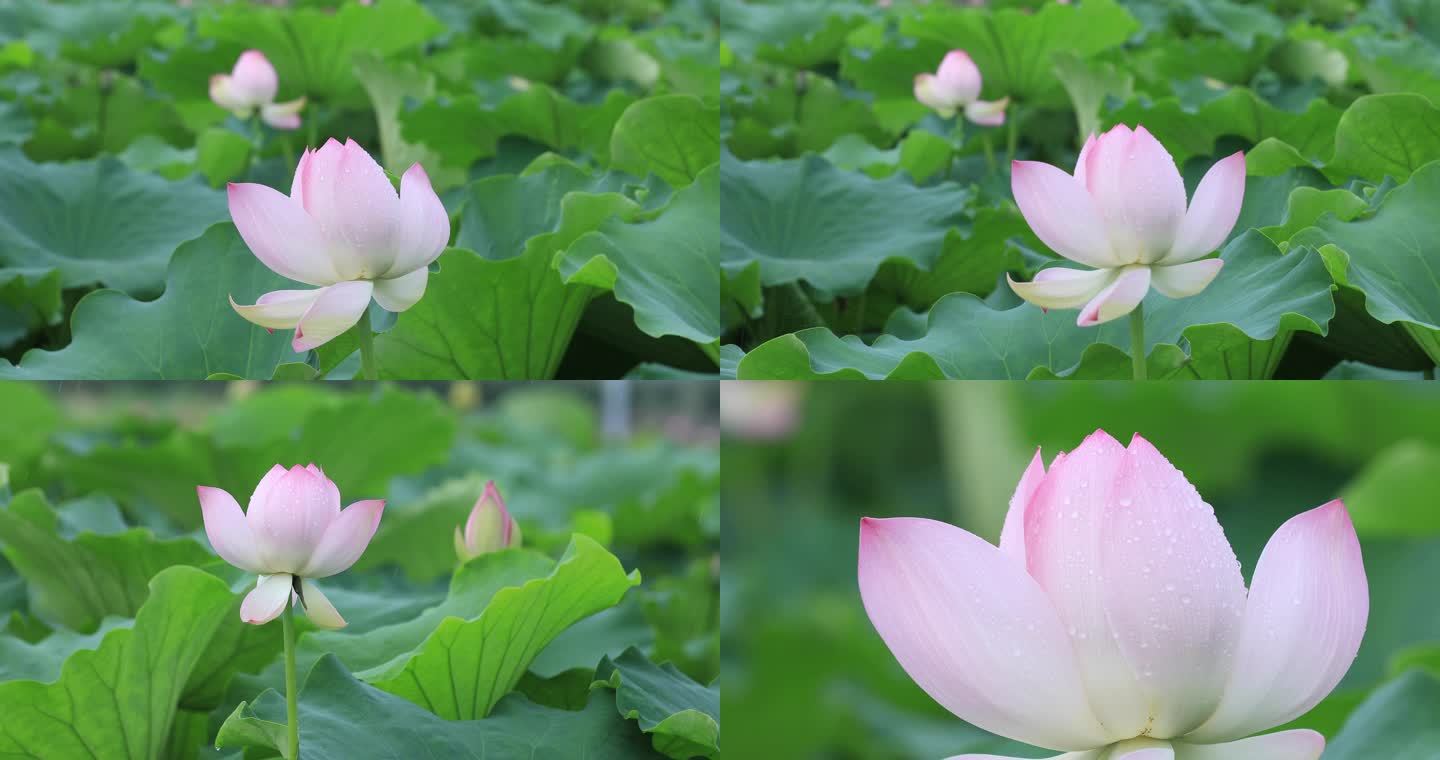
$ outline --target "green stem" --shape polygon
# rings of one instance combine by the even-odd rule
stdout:
[[[953,136],[950,142],[950,148],[945,173],[942,179],[948,180],[951,175],[956,154],[959,152],[964,142],[964,121],[962,116],[957,115],[954,128]]]
[[[1007,162],[1013,162],[1018,148],[1019,107],[1017,106],[1011,109],[1006,121],[1008,131],[1007,138]]]
[[[367,307],[356,326],[357,336],[359,342],[361,359],[361,379],[368,380],[378,380],[378,375],[376,369],[374,351],[374,335],[371,327],[368,309]]]
[[[281,617],[283,629],[287,712],[288,744],[289,752],[285,756],[291,760],[297,759],[299,755],[298,695],[296,669],[296,648],[293,618],[293,607],[287,602]]]
[[[1136,306],[1130,315],[1131,349],[1134,376],[1134,380],[1147,380],[1147,367],[1144,332],[1143,304]]]
[[[992,140],[991,135],[987,132],[982,134],[982,143],[984,150],[988,170],[993,173],[996,169],[996,165]]]
[[[248,168],[251,172],[258,162],[263,140],[263,133],[260,124],[260,118],[258,112],[249,119],[250,137],[252,145]]]

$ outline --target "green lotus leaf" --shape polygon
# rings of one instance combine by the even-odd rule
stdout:
[[[1440,536],[1440,517],[1426,503],[1424,488],[1417,488],[1440,464],[1440,449],[1429,443],[1414,440],[1399,442],[1379,453],[1347,487],[1343,495],[1358,534],[1364,538],[1377,537],[1396,538]]]
[[[400,114],[407,98],[422,100],[432,97],[436,90],[435,75],[410,62],[386,62],[378,56],[366,53],[356,56],[353,68],[356,76],[369,97],[378,121],[382,164],[392,175],[401,175],[417,162],[424,166],[435,190],[439,192],[464,183],[465,173],[443,167],[437,156],[423,146],[406,142],[401,132]]]
[[[82,85],[63,89],[34,109],[37,121],[34,131],[25,144],[26,155],[34,160],[43,162],[93,158],[103,152],[118,153],[134,142],[147,136],[156,137],[174,146],[186,146],[191,139],[180,114],[167,99],[152,91],[143,82],[125,74],[101,72],[79,76],[94,78]]]
[[[196,181],[172,182],[132,170],[114,158],[62,164],[31,162],[16,150],[0,151],[0,268],[0,275],[15,268],[31,272],[50,269],[59,271],[63,287],[101,284],[135,294],[153,294],[160,289],[167,263],[178,245],[200,235],[209,226],[229,217],[224,195]]]
[[[1440,163],[1431,163],[1417,170],[1409,182],[1390,191],[1372,215],[1345,221],[1330,215],[1323,216],[1315,226],[1300,231],[1291,238],[1291,245],[1309,245],[1318,249],[1338,286],[1363,296],[1365,312],[1383,324],[1400,323],[1431,358],[1440,362],[1440,284],[1435,277],[1438,249],[1432,242],[1440,231],[1440,222],[1433,213],[1434,199],[1440,197]]]
[[[732,98],[726,107],[734,122],[726,139],[726,149],[741,159],[798,156],[808,152],[823,152],[844,135],[859,134],[874,143],[881,143],[894,138],[879,116],[863,98],[844,89],[828,78],[807,74],[801,74],[772,86],[766,85]]]
[[[35,128],[35,123],[33,119],[21,104],[16,102],[0,102],[0,145],[18,145],[27,141]]]
[[[637,649],[629,648],[617,658],[604,657],[595,673],[596,685],[614,689],[616,693],[616,706],[625,717],[637,720],[642,730],[651,736],[656,750],[668,757],[684,760],[698,756],[718,760],[720,756],[720,692],[717,684],[706,687],[694,681],[671,665],[656,665]]]
[[[1218,138],[1232,135],[1257,143],[1267,138],[1278,138],[1305,156],[1320,158],[1330,154],[1337,139],[1336,129],[1343,116],[1341,110],[1323,100],[1311,101],[1303,112],[1285,111],[1269,103],[1247,88],[1230,88],[1218,97],[1192,110],[1185,107],[1177,97],[1166,98],[1147,104],[1135,99],[1103,117],[1106,126],[1142,124],[1164,144],[1181,166],[1194,157],[1213,155]]]
[[[239,41],[201,37],[187,40],[179,45],[145,51],[137,58],[138,77],[159,92],[170,96],[174,108],[185,127],[194,133],[221,122],[227,117],[227,112],[209,99],[209,82],[212,75],[230,72],[242,52],[251,46]]]
[[[479,747],[497,757],[527,757],[560,760],[636,760],[656,756],[638,731],[615,715],[613,705],[598,694],[582,710],[572,711],[539,706],[519,695],[507,696],[484,720],[448,720],[357,680],[332,656],[321,659],[306,677],[299,701],[300,742],[304,758],[324,760],[375,760],[416,755],[440,758],[473,756]],[[286,712],[284,697],[274,691],[265,691],[252,704],[241,703],[221,727],[217,743],[224,747],[254,747],[279,753]]]
[[[55,631],[36,642],[30,642],[18,636],[0,633],[0,681],[23,680],[47,682],[55,680],[60,674],[64,661],[77,651],[96,648],[108,633],[129,623],[127,618],[111,617],[105,619],[93,633],[83,634],[65,629]]]
[[[877,180],[839,169],[815,155],[791,161],[740,161],[728,155],[721,160],[721,201],[722,267],[731,278],[758,262],[761,284],[771,286],[804,281],[822,291],[843,295],[862,292],[885,262],[902,259],[927,272],[942,253],[947,234],[962,220],[969,192],[953,184],[920,189],[902,177]]]
[[[1363,758],[1384,757],[1400,760],[1423,760],[1440,741],[1440,727],[1432,718],[1440,707],[1440,679],[1421,670],[1414,670],[1379,688],[1357,708],[1325,750],[1327,760],[1359,760]]]
[[[1200,27],[1220,34],[1241,48],[1249,49],[1255,46],[1258,38],[1280,39],[1285,35],[1285,24],[1283,20],[1266,8],[1254,5],[1244,5],[1227,0],[1185,0],[1184,5]]]
[[[347,667],[360,671],[398,667],[414,656],[444,620],[451,618],[471,622],[481,615],[497,592],[544,577],[555,568],[552,560],[532,550],[515,550],[482,555],[456,568],[443,599],[406,619],[362,631],[342,630],[309,632],[300,638],[298,657],[303,668],[328,654],[336,655]],[[446,558],[454,560],[453,545]]]
[[[448,720],[472,720],[486,717],[501,698],[517,684],[531,661],[564,629],[590,615],[615,605],[640,580],[638,573],[626,574],[617,559],[590,538],[577,535],[550,575],[496,592],[478,618],[469,621],[447,616],[412,655],[361,673],[362,678],[382,689],[403,697]]]
[[[496,155],[500,139],[507,136],[522,137],[556,151],[577,150],[594,156],[603,162],[608,161],[611,138],[615,123],[635,98],[620,91],[610,91],[603,101],[593,104],[576,102],[547,85],[531,82],[493,106],[474,96],[428,101],[400,115],[401,132],[406,142],[423,145],[438,154],[447,167],[466,168],[478,160]]]
[[[900,18],[900,33],[967,51],[984,74],[984,95],[988,100],[1008,96],[1023,101],[1064,101],[1053,67],[1055,53],[1070,52],[1087,57],[1122,44],[1140,27],[1134,18],[1115,0],[1089,0],[1075,5],[1048,3],[1033,13],[1016,9],[961,8],[946,4],[922,6],[914,13]]]
[[[63,455],[66,487],[79,495],[100,490],[129,505],[145,505],[162,511],[174,524],[190,530],[201,527],[201,514],[194,490],[196,485],[218,486],[243,499],[272,466],[319,463],[349,501],[382,495],[393,477],[415,473],[442,462],[455,437],[455,423],[441,402],[427,395],[406,393],[397,389],[382,389],[372,394],[361,394],[315,408],[254,404],[238,405],[250,419],[233,437],[179,429],[155,440],[106,442]],[[136,472],[148,473],[143,479],[135,477]],[[239,438],[241,431],[254,437]],[[212,425],[232,424],[216,420]]]
[[[681,672],[702,683],[716,681],[721,671],[721,641],[717,626],[720,616],[720,580],[713,566],[702,560],[693,560],[684,573],[659,578],[649,582],[641,592],[641,607],[645,618],[654,631],[653,659],[659,662],[672,662]]]
[[[841,169],[862,171],[874,178],[883,178],[903,169],[917,184],[922,184],[948,169],[955,151],[951,143],[944,138],[927,131],[917,130],[909,133],[894,148],[883,150],[877,148],[860,135],[847,135],[836,141],[823,155],[826,160]]]
[[[1410,36],[1399,39],[1388,38],[1377,35],[1350,34],[1342,45],[1349,48],[1350,62],[1370,88],[1377,93],[1411,92],[1430,98],[1440,97],[1440,67],[1435,60],[1435,46],[1433,42]]]
[[[575,240],[556,262],[568,285],[584,285],[614,291],[615,298],[633,308],[635,323],[645,334],[656,337],[674,335],[706,345],[718,340],[721,332],[719,307],[720,265],[720,168],[714,164],[698,173],[693,184],[678,190],[666,207],[634,219],[610,218]]]
[[[94,632],[106,616],[133,617],[144,603],[151,577],[170,565],[203,565],[215,560],[208,550],[192,539],[158,539],[151,531],[138,528],[111,535],[83,533],[70,539],[60,534],[58,517],[39,490],[21,491],[8,505],[0,509],[0,550],[28,584],[32,609],[43,618],[81,632]]]
[[[919,73],[934,71],[951,47],[941,41],[932,39],[905,40],[899,41],[885,39],[873,46],[851,44],[841,55],[840,76],[873,96],[872,108],[876,119],[888,130],[897,131],[917,122],[930,113],[930,109],[915,99],[914,92],[914,76]]]
[[[849,0],[794,0],[782,3],[746,3],[735,0],[724,0],[717,4],[716,15],[722,25],[722,36],[726,44],[745,59],[755,58],[799,68],[807,68],[835,59],[844,44],[846,36],[873,12],[867,5]]]
[[[0,463],[19,468],[26,466],[31,460],[41,455],[48,447],[49,438],[60,426],[62,419],[61,410],[41,386],[16,383],[0,384],[0,408],[4,409],[10,424],[0,427]],[[0,478],[0,501],[9,496],[8,487],[12,487],[11,480],[18,472]]]
[[[1326,164],[1325,171],[1333,181],[1340,182],[1353,176],[1378,182],[1389,176],[1402,183],[1423,165],[1440,158],[1440,110],[1425,97],[1406,93],[1362,96],[1347,108],[1336,129],[1334,155]]]
[[[139,51],[152,44],[159,31],[176,23],[185,11],[174,4],[157,0],[95,0],[82,5],[49,3],[42,0],[15,0],[0,7],[0,42],[22,40],[33,49],[47,56],[63,55],[67,58],[100,67],[122,66],[133,60]]]
[[[568,39],[576,37],[588,37],[592,32],[592,25],[577,12],[564,6],[527,0],[485,0],[481,3],[500,26],[514,32],[523,33],[547,48],[558,48],[564,45]]]
[[[240,303],[253,303],[261,294],[295,285],[264,267],[228,222],[215,225],[198,238],[176,248],[170,263],[165,292],[155,301],[138,301],[116,290],[96,290],[80,300],[71,316],[72,343],[58,351],[28,350],[17,366],[0,359],[0,378],[33,379],[202,379],[221,372],[249,378],[269,378],[280,363],[297,358],[285,333],[270,333],[240,318],[229,305],[230,296]]]
[[[395,327],[378,337],[375,347],[382,376],[408,379],[451,378],[501,379],[553,377],[583,311],[596,290],[585,283],[567,284],[553,263],[562,250],[618,212],[638,212],[639,206],[621,194],[623,179],[614,175],[593,176],[562,160],[540,161],[520,176],[501,175],[472,183],[466,194],[455,246],[439,258],[439,271],[431,276],[425,298],[397,318]]]
[[[640,177],[655,174],[673,187],[681,187],[695,180],[701,171],[719,161],[720,152],[718,128],[719,108],[706,106],[699,98],[688,95],[662,95],[638,101],[626,108],[615,125],[611,138],[611,167]]]
[[[355,57],[363,52],[386,57],[417,48],[444,29],[418,0],[387,0],[370,6],[350,2],[332,11],[315,8],[278,8],[223,5],[199,16],[198,33],[205,37],[262,51],[278,71],[280,100],[306,97],[346,105],[364,105],[367,100],[352,69]]]
[[[141,607],[131,627],[109,631],[96,650],[79,650],[65,661],[58,680],[49,684],[21,679],[0,683],[0,752],[19,756],[111,760],[163,757],[185,687],[218,629],[231,617],[239,625],[234,596],[223,581],[196,568],[183,566],[164,569],[149,584],[149,597]]]
[[[1093,379],[1129,376],[1129,334],[1126,319],[1091,328],[1076,327],[1074,311],[1043,311],[1027,304],[999,311],[966,292],[942,297],[925,317],[900,309],[891,319],[885,334],[868,346],[856,336],[841,338],[825,328],[816,328],[777,338],[751,351],[738,364],[739,379],[859,378],[888,379],[1021,379],[1032,376],[1075,376]],[[1226,377],[1269,377],[1294,330],[1323,334],[1334,312],[1330,282],[1318,254],[1297,248],[1283,256],[1267,238],[1253,230],[1236,239],[1221,253],[1227,267],[1202,295],[1177,301],[1153,292],[1145,300],[1146,343],[1150,365],[1156,376]]]

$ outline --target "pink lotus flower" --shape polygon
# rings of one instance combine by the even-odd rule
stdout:
[[[1141,125],[1132,130],[1121,124],[1084,144],[1073,176],[1056,167],[1039,162],[1015,161],[1012,165],[1012,192],[1024,217],[1040,240],[1060,255],[1095,270],[1054,267],[1040,271],[1030,283],[1009,282],[1013,290],[1022,298],[1045,309],[1082,307],[1077,321],[1080,326],[1097,325],[1133,312],[1152,286],[1166,296],[1179,299],[1200,293],[1216,276],[1224,263],[1219,258],[1201,259],[1219,247],[1236,223],[1244,196],[1245,166],[1243,153],[1237,152],[1216,163],[1201,180],[1187,209],[1184,183],[1169,152]]]
[[[235,114],[238,118],[249,119],[258,108],[262,120],[273,128],[291,130],[299,128],[301,124],[299,113],[306,101],[302,98],[284,103],[274,103],[278,90],[278,78],[275,68],[259,50],[248,50],[241,54],[230,74],[215,74],[210,81],[210,97],[215,104]]]
[[[315,624],[328,628],[344,627],[345,621],[312,580],[334,575],[347,569],[361,556],[377,529],[384,507],[384,500],[359,501],[341,511],[339,490],[317,466],[273,467],[257,485],[245,513],[228,491],[206,486],[197,487],[207,536],[214,550],[228,563],[260,576],[256,587],[246,596],[241,607],[241,618],[246,623],[263,624],[279,616],[291,600],[298,601]]]
[[[1237,561],[1211,507],[1156,449],[1137,435],[1127,448],[1098,431],[1070,455],[1058,454],[1047,473],[1038,451],[1015,490],[998,548],[959,528],[927,519],[863,519],[860,532],[859,587],[868,616],[905,671],[941,705],[980,728],[1040,747],[1071,752],[1065,760],[1316,760],[1324,747],[1323,736],[1305,729],[1244,738],[1307,713],[1334,688],[1356,655],[1366,625],[1368,592],[1359,543],[1344,506],[1338,500],[1291,518],[1272,535],[1255,569],[1248,593]]]
[[[487,482],[482,494],[473,507],[465,524],[463,533],[458,525],[454,537],[457,554],[463,562],[481,555],[521,545],[522,537],[519,525],[508,512],[493,480]]]
[[[918,73],[914,79],[914,93],[917,100],[936,111],[943,118],[952,118],[961,107],[970,121],[985,126],[998,126],[1004,124],[1008,97],[997,101],[982,101],[978,99],[982,88],[982,79],[980,71],[964,50],[951,50],[943,59],[936,73]]]
[[[399,313],[413,306],[425,292],[429,265],[444,250],[450,235],[449,216],[418,162],[403,174],[398,194],[384,170],[352,139],[342,145],[331,138],[320,150],[307,150],[297,166],[289,197],[265,185],[231,183],[228,188],[231,217],[251,251],[270,269],[287,278],[317,286],[318,290],[281,290],[262,295],[254,306],[231,305],[243,318],[268,329],[296,329],[292,345],[297,352],[315,348],[342,334],[360,320],[372,297],[386,310]]]

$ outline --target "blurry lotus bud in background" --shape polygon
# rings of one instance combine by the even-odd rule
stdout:
[[[805,384],[786,381],[767,382],[745,381],[726,381],[721,395],[720,416],[722,429],[726,434],[748,439],[773,440],[787,437],[798,426],[805,389]]]

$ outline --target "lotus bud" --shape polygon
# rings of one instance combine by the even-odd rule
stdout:
[[[946,55],[935,73],[921,73],[914,77],[914,93],[917,100],[934,110],[943,118],[952,118],[962,107],[970,121],[983,126],[998,126],[1004,123],[1008,97],[998,101],[979,101],[983,78],[978,68],[964,50],[952,50]]]
[[[458,525],[455,532],[455,549],[462,562],[484,554],[519,547],[522,542],[521,529],[509,512],[493,480],[487,482],[483,493],[472,509],[462,531]]]
[[[215,74],[210,81],[210,95],[213,102],[242,119],[248,119],[258,110],[263,121],[277,129],[297,129],[301,124],[299,113],[305,103],[305,98],[278,104],[274,102],[278,89],[278,76],[274,67],[259,50],[248,50],[241,54],[230,74]]]

